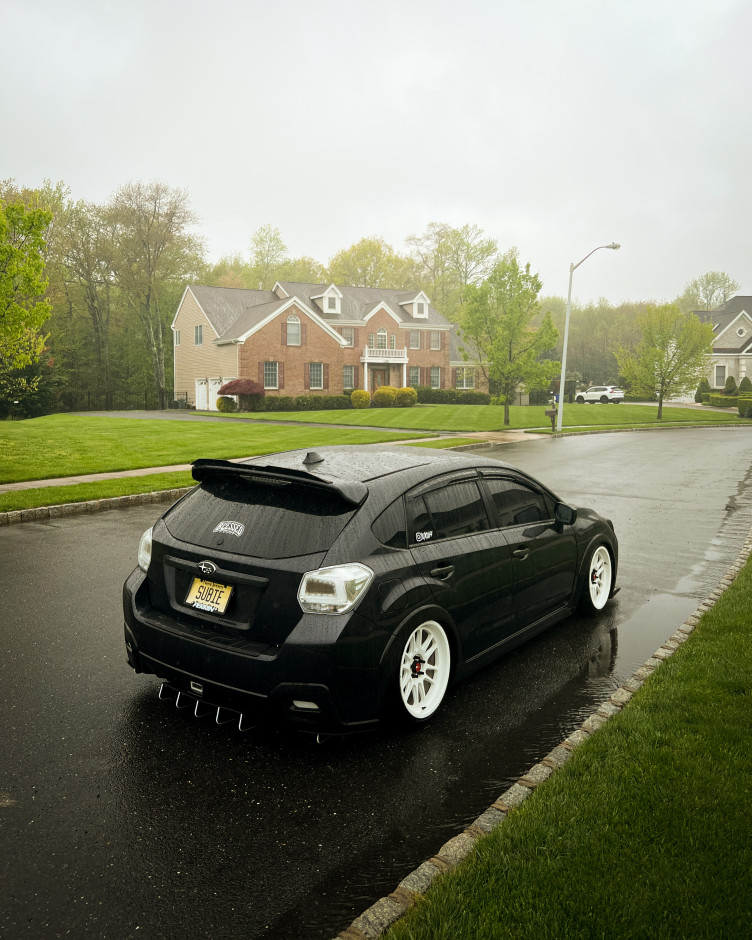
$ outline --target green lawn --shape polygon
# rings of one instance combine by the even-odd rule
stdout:
[[[241,422],[201,422],[53,415],[24,421],[0,422],[0,483],[189,463],[200,457],[231,458],[334,443],[375,443],[408,439],[415,436],[376,431],[274,426]]]
[[[466,940],[531,937],[562,938],[739,938],[752,936],[752,626],[752,563],[748,563],[732,586],[703,618],[689,639],[635,695],[629,705],[575,752],[573,757],[487,837],[480,840],[469,857],[455,871],[440,878],[388,935],[389,940]]]
[[[550,419],[545,416],[545,406],[511,406],[510,411],[510,424],[505,427],[503,408],[496,406],[472,405],[419,405],[412,408],[385,408],[355,409],[344,411],[313,411],[277,413],[254,413],[253,417],[261,421],[284,422],[288,421],[434,431],[494,431],[531,428],[550,429]],[[664,406],[664,416],[661,422],[656,421],[657,406],[625,404],[613,405],[571,405],[564,406],[564,424],[565,428],[606,425],[612,427],[718,423],[747,424],[752,425],[752,421],[739,418],[737,414],[723,411]]]

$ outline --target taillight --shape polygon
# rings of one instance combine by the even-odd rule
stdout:
[[[349,611],[365,593],[373,580],[374,572],[366,566],[356,563],[328,567],[304,573],[298,592],[298,600],[303,611],[309,613],[343,614]]]

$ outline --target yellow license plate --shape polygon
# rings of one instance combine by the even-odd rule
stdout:
[[[197,609],[211,613],[224,613],[232,592],[232,587],[218,583],[198,578],[194,578],[186,599],[186,604],[190,605]]]

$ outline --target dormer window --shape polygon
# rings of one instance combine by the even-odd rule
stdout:
[[[329,296],[327,299],[327,307],[328,311],[335,312],[337,308],[337,298],[334,296]]]
[[[421,302],[416,304],[416,316],[425,316],[425,304]]]

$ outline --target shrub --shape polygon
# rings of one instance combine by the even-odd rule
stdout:
[[[217,408],[220,412],[227,413],[237,411],[237,403],[234,398],[226,396],[220,396],[217,400]]]
[[[364,409],[370,407],[371,401],[371,396],[365,389],[355,389],[349,398],[353,408],[360,409]]]
[[[703,401],[703,394],[710,394],[711,388],[709,382],[705,377],[700,382],[694,398],[695,402],[699,403]]]
[[[752,398],[752,382],[748,376],[744,376],[741,380],[739,384],[738,390],[740,398]]]
[[[724,392],[720,394],[711,394],[709,397],[709,404],[714,407],[721,407],[725,408],[738,406],[738,400],[737,396],[731,397]]]
[[[372,402],[375,407],[391,407],[394,405],[397,393],[397,389],[388,385],[383,385],[375,390],[372,397]]]
[[[499,395],[497,396],[493,396],[490,400],[490,404],[494,406],[503,406],[506,401],[506,397],[503,395]]]
[[[737,388],[735,380],[730,374],[726,380],[726,382],[722,394],[726,396],[735,396],[737,393]]]
[[[490,395],[486,393],[473,391],[464,391],[452,388],[444,389],[436,389],[425,386],[417,386],[418,403],[435,404],[464,404],[485,405],[490,403]]]
[[[405,387],[397,390],[395,401],[395,405],[398,407],[412,407],[417,404],[418,398],[417,391],[411,387]]]
[[[709,404],[710,402],[710,392],[706,393],[702,393],[702,404]]]
[[[752,419],[752,397],[748,398],[738,398],[738,409],[740,417]],[[740,387],[741,389],[741,382]]]
[[[351,405],[350,397],[343,395],[317,395],[309,394],[307,395],[297,396],[294,400],[294,410],[338,410],[349,409]]]

